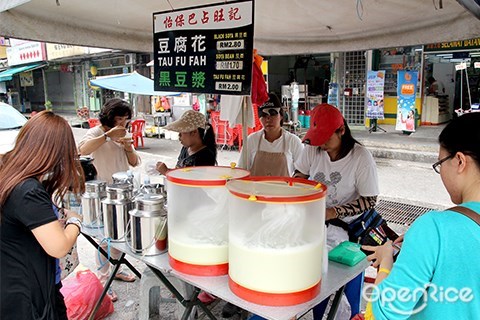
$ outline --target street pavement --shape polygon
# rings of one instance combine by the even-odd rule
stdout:
[[[393,126],[382,126],[387,132],[374,132],[370,133],[364,128],[352,128],[352,134],[372,152],[377,163],[381,196],[406,203],[423,205],[448,206],[452,204],[438,177],[431,168],[431,164],[437,160],[438,145],[437,141],[439,133],[444,126],[426,127],[421,127],[414,133],[407,135],[395,130]],[[170,167],[174,167],[181,148],[180,141],[144,137],[144,146],[138,147],[138,152],[142,159],[142,164],[133,171],[141,176],[141,181],[148,176],[152,182],[163,182],[163,178],[159,175],[149,175],[146,170],[158,161],[164,162]],[[107,319],[119,319],[123,320],[138,319],[139,303],[140,281],[138,280],[133,283],[114,281],[113,287],[120,299],[114,304],[115,312]],[[78,247],[81,265],[95,271],[95,256],[97,252],[82,236],[78,242]],[[228,165],[232,162],[237,162],[239,157],[239,150],[222,149],[218,153],[218,165]],[[163,303],[159,315],[155,315],[150,319],[174,320],[176,307],[174,303]],[[219,301],[213,308],[213,314],[220,319],[221,309],[225,302]],[[87,129],[72,128],[77,143],[82,137]],[[128,258],[141,272],[145,266],[134,259]],[[168,291],[162,286],[162,296],[169,296]],[[303,319],[312,320],[311,311]]]

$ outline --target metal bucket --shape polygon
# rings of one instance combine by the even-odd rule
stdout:
[[[101,201],[102,205],[103,220],[104,226],[104,233],[105,237],[109,238],[113,241],[119,241],[117,242],[125,241],[125,234],[127,230],[127,226],[129,221],[129,217],[128,212],[133,209],[132,194],[131,188],[129,184],[114,184],[106,186],[107,197]]]
[[[85,192],[82,196],[81,201],[82,207],[83,225],[86,227],[102,227],[103,225],[102,205],[101,202],[106,196],[106,182],[99,180],[93,180],[85,183]]]
[[[137,198],[135,202],[135,209],[129,211],[130,219],[130,231],[127,242],[132,251],[147,256],[161,254],[167,250],[167,213],[164,207],[165,198],[161,195],[150,195],[148,198],[142,197]]]

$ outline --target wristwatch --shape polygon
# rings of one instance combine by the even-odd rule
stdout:
[[[76,217],[71,217],[67,219],[66,222],[65,226],[68,226],[69,224],[73,224],[77,226],[79,230],[79,234],[82,230],[82,223],[80,219]]]
[[[106,143],[107,142],[111,141],[111,138],[106,134],[108,133],[104,133],[103,135],[105,139]]]

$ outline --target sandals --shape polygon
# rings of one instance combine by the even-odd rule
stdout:
[[[107,294],[111,300],[112,302],[116,302],[118,300],[118,296],[117,295],[113,290],[112,288],[109,288],[107,292]]]
[[[204,291],[201,291],[198,296],[198,298],[204,305],[208,305],[212,303],[216,300],[216,297]]]
[[[136,279],[135,275],[129,273],[125,271],[121,271],[116,274],[114,278],[116,280],[127,282],[134,282]]]

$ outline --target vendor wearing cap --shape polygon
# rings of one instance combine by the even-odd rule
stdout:
[[[275,94],[269,94],[269,98],[259,109],[259,116],[263,129],[249,135],[247,139],[247,147],[242,149],[238,163],[239,167],[244,168],[250,171],[252,176],[292,176],[295,170],[294,163],[298,160],[303,149],[302,141],[297,136],[286,131],[282,128],[284,112],[281,104],[278,98]],[[247,163],[243,162],[245,149],[248,151],[246,158]]]
[[[295,176],[310,179],[327,185],[326,214],[327,222],[337,218],[347,223],[352,221],[365,211],[374,208],[379,191],[376,164],[370,152],[353,137],[347,124],[339,110],[334,106],[327,104],[320,104],[313,109],[311,115],[311,126],[303,140],[305,147],[299,160],[295,163],[296,171]],[[347,284],[345,292],[351,306],[352,316],[359,313],[362,275]],[[349,239],[347,232],[340,227],[329,224],[327,231],[327,244],[331,249],[340,243]],[[314,308],[314,319],[321,319],[325,310],[328,301],[324,301]]]
[[[183,146],[180,152],[176,166],[178,168],[197,166],[212,166],[216,165],[216,158],[217,154],[214,130],[206,121],[205,117],[202,113],[192,110],[188,110],[177,120],[165,126],[165,130],[170,130],[179,133],[179,140]],[[157,171],[165,175],[170,169],[162,162],[157,162],[156,167]]]

